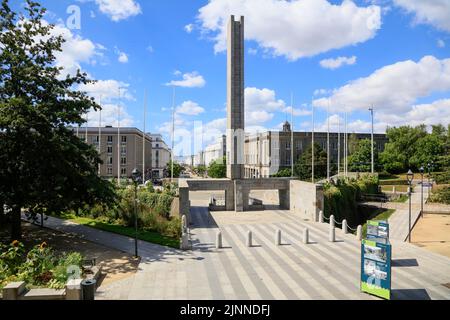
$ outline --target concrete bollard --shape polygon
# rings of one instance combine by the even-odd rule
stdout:
[[[344,234],[348,234],[348,227],[347,220],[344,219],[342,222],[342,230]]]
[[[222,237],[222,233],[219,231],[216,236],[216,249],[221,249],[223,246]]]
[[[248,231],[247,238],[247,247],[252,247],[252,232],[250,231]]]
[[[334,229],[335,225],[335,222],[334,215],[331,215],[330,218],[330,224]]]
[[[357,228],[357,238],[360,242],[362,239],[362,227],[360,224]]]
[[[335,242],[336,238],[335,240],[335,227],[334,227],[330,225],[329,234],[329,241],[331,242]]]
[[[303,243],[305,244],[309,244],[309,230],[310,229],[306,228],[303,233]]]
[[[392,188],[393,195],[394,194],[396,194],[396,188],[395,184]]]
[[[181,245],[181,250],[185,251],[188,250],[189,250],[189,238],[187,233],[183,233],[181,238],[181,242],[180,247]]]
[[[80,279],[72,279],[67,282],[66,287],[66,300],[72,300],[76,301],[77,300],[82,300],[81,283],[84,280]]]
[[[324,218],[323,213],[322,211],[319,211],[319,223],[323,223],[324,222]]]
[[[276,246],[280,246],[281,244],[281,230],[277,230],[275,236],[275,242]]]
[[[182,219],[182,233],[187,233],[187,219],[186,215],[183,215],[181,221]]]

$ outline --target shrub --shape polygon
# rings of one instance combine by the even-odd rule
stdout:
[[[445,186],[432,194],[430,198],[430,201],[436,203],[450,204],[450,186]]]
[[[360,200],[363,193],[374,194],[378,193],[378,179],[376,176],[368,175],[363,175],[357,180],[352,179],[350,180],[339,179],[335,184],[327,183],[324,187],[324,216],[329,217],[334,214],[336,221],[340,222],[344,219],[346,219],[349,225],[353,227],[356,226],[364,221],[364,217],[360,216],[358,210],[358,201]]]
[[[30,286],[43,286],[51,288],[63,288],[71,275],[68,272],[70,266],[75,266],[81,269],[82,256],[78,253],[73,253],[57,255],[45,242],[36,246],[26,253],[23,244],[15,240],[10,246],[1,248],[0,263],[0,288],[12,281],[25,281]]]

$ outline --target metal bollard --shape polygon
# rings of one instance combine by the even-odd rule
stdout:
[[[342,222],[342,230],[344,234],[348,234],[348,227],[347,220],[344,219]]]
[[[310,229],[306,228],[303,233],[303,243],[305,244],[309,244],[309,230]]]
[[[335,242],[335,227],[334,227],[330,225],[329,236],[329,241],[331,242]]]
[[[334,215],[331,215],[330,218],[330,225],[333,227],[335,227],[335,222]]]
[[[362,239],[362,227],[360,224],[357,228],[357,238],[360,242]]]
[[[324,223],[324,219],[323,212],[321,211],[319,211],[319,223]]]
[[[222,233],[219,231],[216,236],[216,249],[221,249],[223,246],[222,237]]]
[[[95,300],[96,282],[96,280],[92,279],[88,279],[90,280],[83,280],[81,283],[82,299],[84,300],[91,301]]]
[[[252,232],[250,231],[248,231],[247,238],[247,247],[252,247]]]
[[[281,230],[277,230],[275,236],[275,244],[278,246],[282,245],[281,244]]]

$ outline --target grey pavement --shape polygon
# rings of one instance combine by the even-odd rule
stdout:
[[[359,292],[360,263],[360,242],[352,235],[345,235],[337,228],[337,242],[328,242],[329,225],[311,222],[287,211],[276,210],[244,213],[220,212],[209,213],[201,200],[193,200],[191,211],[193,216],[190,237],[193,249],[187,252],[142,242],[138,243],[142,260],[135,276],[99,288],[96,299],[145,300],[151,299],[198,300],[300,299],[377,299]],[[450,259],[400,241],[393,240],[392,294],[394,299],[450,299],[450,290],[442,284],[450,283]],[[134,249],[134,239],[100,231],[50,217],[45,226],[58,230],[82,235],[85,239],[131,253]],[[215,237],[219,229],[223,235],[224,249],[215,250]],[[246,247],[245,238],[249,229],[254,233],[254,247]],[[305,228],[310,229],[310,245],[302,244],[302,235]],[[275,246],[275,233],[279,228],[282,232],[282,246]]]

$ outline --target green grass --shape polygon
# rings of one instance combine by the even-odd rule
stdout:
[[[408,185],[395,185],[396,189],[396,192],[407,192],[408,190]],[[382,185],[381,188],[382,188],[382,192],[392,192],[394,185]]]
[[[130,237],[135,238],[135,229],[131,227],[128,227],[120,225],[96,220],[91,218],[83,217],[79,217],[72,214],[67,214],[65,213],[58,216],[57,217],[76,223],[96,229],[105,231]],[[144,241],[156,244],[170,247],[174,248],[179,249],[180,243],[178,239],[171,238],[160,234],[156,232],[143,230],[138,230],[138,239]]]
[[[369,220],[376,221],[387,221],[392,215],[395,211],[394,209],[390,209],[384,211],[373,218],[372,218]],[[363,236],[365,238],[367,234],[367,223],[365,223],[362,228]]]
[[[397,199],[392,201],[392,202],[397,203],[404,203],[408,200],[408,196],[403,194]]]

